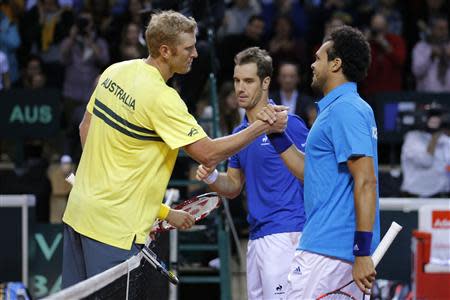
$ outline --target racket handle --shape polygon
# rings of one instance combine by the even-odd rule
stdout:
[[[72,173],[71,173],[65,178],[66,182],[67,182],[71,184],[73,186],[75,182],[75,175]]]
[[[372,259],[375,267],[376,267],[396,237],[398,233],[402,230],[402,226],[395,222],[392,222],[392,223],[386,234],[384,236],[380,243],[374,252],[372,256]]]

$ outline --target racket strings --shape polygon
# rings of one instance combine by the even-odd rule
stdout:
[[[206,217],[212,211],[219,206],[221,202],[221,198],[215,193],[209,193],[207,194],[201,195],[194,199],[188,200],[176,206],[174,209],[177,209],[185,211],[191,214],[194,218],[196,222]],[[157,222],[152,228],[152,232],[163,231],[173,229],[175,228],[165,220]]]

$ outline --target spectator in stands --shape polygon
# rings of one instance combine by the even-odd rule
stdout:
[[[447,11],[448,15],[449,2],[445,0],[416,0],[412,1],[408,1],[408,10],[409,10],[407,18],[409,22],[407,30],[407,37],[415,43],[419,37],[423,38],[421,30],[424,24],[428,24],[432,18],[440,16]]]
[[[21,48],[21,57],[28,57],[30,53],[38,55],[43,59],[44,65],[47,74],[53,74],[48,79],[50,85],[60,87],[62,86],[64,71],[60,61],[60,45],[62,40],[68,35],[74,20],[72,11],[66,7],[61,7],[56,0],[39,0],[36,5],[23,16],[20,26],[23,45]]]
[[[312,113],[315,109],[315,105],[311,97],[299,90],[300,82],[300,74],[298,65],[291,62],[282,62],[278,69],[278,76],[277,78],[279,86],[279,90],[278,90],[270,96],[275,103],[284,105],[289,107],[289,113],[298,115],[303,119],[306,125],[310,128],[315,119],[315,114]],[[312,106],[313,110],[310,110]]]
[[[148,13],[145,14],[141,12],[144,8],[142,1],[138,0],[129,0],[128,3],[127,10],[125,13],[116,15],[112,17],[110,25],[105,29],[104,37],[106,38],[109,43],[111,53],[114,53],[115,46],[120,43],[119,38],[124,29],[126,24],[133,23],[139,25],[139,34],[141,34],[143,29],[145,31],[145,24],[147,21],[147,17]]]
[[[232,78],[233,75],[234,57],[237,53],[247,48],[255,46],[262,48],[263,46],[263,38],[265,23],[263,18],[259,16],[252,16],[249,20],[244,33],[226,36],[221,40],[219,42],[217,54],[220,62],[219,83],[226,79]]]
[[[380,13],[384,15],[387,23],[388,28],[387,31],[394,34],[398,35],[402,35],[403,29],[403,25],[402,14],[398,8],[398,4],[396,0],[380,0],[377,9]]]
[[[308,32],[307,40],[309,44],[314,45],[319,45],[316,50],[318,50],[322,44],[322,40],[325,35],[323,30],[324,28],[324,24],[330,20],[334,15],[338,14],[347,15],[351,18],[353,23],[353,18],[349,8],[349,1],[345,0],[305,0],[305,8],[309,17]],[[345,23],[348,25],[352,25],[354,24],[349,24]]]
[[[285,15],[291,19],[293,23],[293,27],[292,34],[297,38],[303,37],[308,30],[308,16],[305,11],[303,6],[302,1],[283,0],[266,0],[264,1],[260,1],[262,10],[261,14],[266,24],[265,33],[268,34],[272,31],[272,25],[275,25],[275,20],[278,16]]]
[[[46,86],[46,75],[44,74],[42,61],[39,56],[31,55],[22,71],[21,79],[17,86],[17,87],[33,89],[41,88]]]
[[[351,15],[345,12],[341,11],[335,11],[330,17],[323,25],[322,28],[323,36],[314,37],[314,39],[310,39],[312,43],[312,41],[316,41],[310,53],[310,57],[314,57],[316,53],[322,44],[323,38],[329,36],[332,31],[338,27],[345,25],[351,26],[353,23],[353,19]]]
[[[2,90],[6,90],[10,88],[11,84],[9,76],[9,66],[7,58],[5,54],[1,51],[0,52],[0,91]]]
[[[134,23],[127,23],[124,28],[122,34],[121,42],[119,48],[119,54],[117,60],[120,61],[141,58],[146,57],[148,54],[145,46],[141,44],[139,40],[140,28],[138,24]]]
[[[267,47],[274,63],[274,69],[278,69],[278,64],[283,60],[287,60],[292,61],[298,64],[303,68],[310,65],[311,61],[310,57],[307,54],[306,45],[304,39],[295,37],[293,33],[293,26],[291,18],[286,15],[281,15],[274,20],[273,33]]]
[[[379,12],[372,16],[370,28],[365,32],[370,44],[372,59],[366,80],[362,83],[362,91],[366,96],[370,96],[378,92],[399,91],[402,89],[403,77],[403,69],[407,54],[404,40],[401,36],[388,32],[388,24],[384,15]]]
[[[259,15],[261,12],[261,8],[258,1],[252,0],[234,0],[232,7],[225,10],[225,13],[221,27],[219,29],[217,34],[221,37],[232,34],[242,34],[251,16],[255,15]]]
[[[65,121],[68,122],[67,127],[67,131],[68,145],[66,145],[65,154],[71,155],[75,163],[79,160],[81,153],[81,148],[78,133],[78,126],[81,121],[88,101],[92,92],[92,85],[102,70],[109,62],[109,55],[108,46],[105,40],[97,35],[96,29],[90,12],[86,11],[78,16],[76,23],[71,29],[69,37],[65,38],[61,45],[61,62],[66,67],[64,84],[62,93],[64,98]]]
[[[450,92],[450,43],[448,31],[448,21],[446,17],[441,16],[439,17],[435,17],[430,20],[430,33],[427,39],[418,42],[415,46],[412,53],[412,70],[416,79],[417,91],[436,92]]]
[[[8,62],[9,70],[9,79],[12,84],[19,79],[19,68],[16,56],[16,51],[21,43],[21,39],[19,35],[17,24],[15,22],[11,21],[9,17],[0,10],[0,49],[6,56]]]
[[[112,24],[113,18],[111,15],[112,6],[117,4],[118,1],[104,0],[85,0],[85,10],[90,12],[92,16],[93,22],[97,30],[97,34],[105,39]],[[119,30],[116,37],[118,43],[118,38],[120,38],[121,31]],[[133,3],[137,1],[131,0],[130,3]],[[137,8],[139,9],[142,7],[140,6]],[[122,26],[126,24],[127,23],[123,23]]]
[[[403,175],[403,181],[401,189],[407,196],[418,197],[450,197],[450,115],[445,115],[442,110],[437,107],[429,110],[427,114],[427,118],[425,128],[411,131],[406,134],[402,148],[401,156],[401,160]]]

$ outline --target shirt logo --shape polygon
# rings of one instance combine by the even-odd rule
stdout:
[[[198,134],[198,130],[197,129],[193,127],[193,128],[190,129],[190,131],[187,135],[191,137],[197,134]]]
[[[376,140],[377,140],[377,128],[376,127],[372,127],[372,138]]]
[[[267,136],[264,136],[262,139],[261,146],[269,145],[270,144]]]
[[[279,285],[274,289],[276,290],[274,294],[276,295],[280,295],[285,294],[285,292],[281,290],[283,289],[283,288],[281,284],[277,284]]]

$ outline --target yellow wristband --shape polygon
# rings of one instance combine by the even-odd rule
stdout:
[[[170,207],[164,204],[161,204],[160,209],[158,213],[157,218],[161,220],[165,220],[169,213],[170,209]]]

